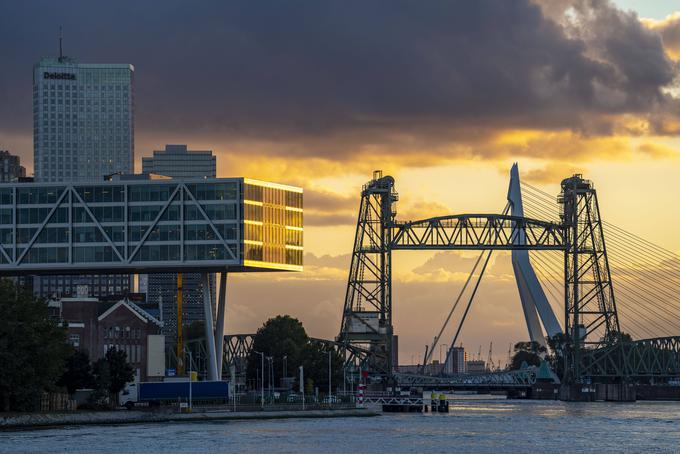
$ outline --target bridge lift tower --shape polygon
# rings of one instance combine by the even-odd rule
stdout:
[[[379,170],[373,173],[373,179],[363,187],[349,275],[340,334],[337,340],[344,344],[353,344],[365,348],[369,353],[367,367],[372,374],[384,379],[392,376],[393,364],[393,344],[391,281],[391,224],[397,214],[393,204],[399,199],[394,187],[394,179],[390,176],[383,177]]]

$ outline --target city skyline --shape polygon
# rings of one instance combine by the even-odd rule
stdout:
[[[606,219],[677,252],[680,245],[672,227],[680,218],[675,202],[674,178],[680,168],[677,133],[677,69],[673,59],[680,46],[670,38],[678,23],[669,17],[679,7],[669,2],[666,10],[640,11],[641,18],[620,8],[636,7],[634,2],[583,2],[568,14],[555,2],[486,2],[464,5],[422,7],[422,25],[409,22],[406,8],[398,8],[378,21],[377,7],[330,12],[307,8],[304,25],[295,7],[266,12],[254,6],[224,7],[212,18],[200,7],[187,11],[178,6],[161,13],[169,20],[191,12],[186,29],[178,30],[167,43],[156,40],[153,30],[135,31],[136,21],[93,6],[83,7],[86,15],[99,18],[97,25],[79,23],[46,7],[35,17],[42,36],[21,40],[29,33],[3,21],[2,39],[25,42],[9,52],[21,55],[5,69],[0,111],[0,148],[12,150],[31,172],[30,90],[18,82],[28,69],[17,64],[55,52],[58,25],[64,23],[65,53],[84,61],[130,61],[137,69],[136,169],[141,172],[141,158],[166,143],[186,143],[193,149],[215,149],[220,177],[243,175],[304,186],[306,193],[306,271],[300,276],[273,275],[271,279],[245,276],[235,279],[230,299],[227,331],[253,331],[267,316],[285,312],[300,317],[315,335],[332,339],[338,330],[360,189],[376,168],[394,176],[401,199],[397,209],[402,220],[462,212],[498,212],[504,207],[509,165],[519,160],[522,178],[556,196],[560,180],[577,171],[596,183]],[[395,258],[395,320],[404,359],[419,353],[432,336],[431,321],[445,313],[475,259],[470,254],[399,254]],[[493,262],[464,336],[465,346],[489,345],[491,326],[504,358],[503,340],[526,338],[509,262],[501,253]],[[468,28],[456,18],[456,7],[479,19]],[[11,5],[7,17],[22,18],[32,7]],[[202,23],[216,35],[198,33],[195,40],[188,39],[195,24]],[[607,49],[607,41],[613,35],[628,46]],[[454,44],[467,37],[473,47],[463,52]],[[639,53],[644,51],[645,71],[639,71]],[[315,33],[318,48],[304,43]],[[494,24],[495,15],[516,19]],[[131,33],[127,39],[117,39],[122,29]],[[506,78],[494,69],[507,68]],[[150,12],[140,5],[140,17]],[[327,33],[317,24],[327,23]]]

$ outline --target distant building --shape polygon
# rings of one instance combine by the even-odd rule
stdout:
[[[187,145],[166,145],[164,150],[160,150],[154,151],[152,157],[142,157],[142,172],[163,175],[175,178],[186,178],[199,177],[216,178],[216,158],[210,150],[201,151],[193,150],[188,150]]]
[[[455,347],[451,348],[446,360],[444,369],[446,374],[453,375],[459,374],[463,374],[467,372],[466,365],[466,354],[464,349],[461,345],[461,347]]]
[[[216,178],[216,157],[212,155],[212,151],[202,151],[188,150],[187,145],[166,145],[164,150],[153,151],[153,157],[142,157],[142,173],[150,175],[160,175],[173,178]],[[177,273],[172,273],[150,274],[146,279],[147,301],[159,307],[164,325],[164,332],[171,341],[170,337],[175,335],[177,328]],[[187,326],[195,322],[204,320],[205,316],[203,308],[203,289],[201,285],[201,277],[199,273],[185,273],[182,280],[183,296],[183,325]],[[215,274],[210,274],[209,284],[214,308],[216,291],[215,284]]]
[[[35,180],[39,182],[64,182],[101,181],[104,176],[118,172],[131,173],[134,167],[134,68],[131,64],[81,63],[72,58],[61,55],[56,58],[43,58],[33,67],[33,108],[34,170]],[[114,293],[119,294],[130,290],[130,275],[75,276],[43,276],[34,278],[34,292],[43,298],[75,296],[75,288],[80,285],[87,285],[91,296],[96,297]]]
[[[19,156],[12,155],[8,150],[0,150],[0,182],[7,182],[18,181],[21,179],[26,177],[26,171],[24,167],[20,165],[20,160]]]
[[[49,301],[48,306],[50,315],[63,321],[68,330],[68,340],[75,348],[87,352],[92,361],[102,358],[110,348],[114,348],[125,351],[129,362],[135,370],[137,380],[145,381],[158,376],[157,371],[150,375],[148,363],[158,363],[160,354],[164,357],[164,350],[157,347],[159,334],[161,335],[162,323],[135,303],[127,299],[116,301],[101,301],[96,298],[76,297]]]
[[[487,372],[486,368],[486,364],[484,360],[470,360],[466,362],[467,372],[469,374],[483,374]]]

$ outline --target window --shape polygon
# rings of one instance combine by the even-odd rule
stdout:
[[[80,335],[78,334],[71,334],[69,337],[69,343],[75,348],[79,348],[80,344]]]

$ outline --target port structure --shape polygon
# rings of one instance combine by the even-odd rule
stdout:
[[[564,252],[565,322],[565,381],[574,383],[605,377],[624,380],[637,372],[630,369],[621,336],[596,192],[592,183],[578,175],[565,179],[561,184],[562,191],[557,200],[561,208],[561,222],[544,221],[511,214],[458,214],[405,222],[397,221],[395,204],[398,200],[393,178],[376,171],[372,180],[363,186],[340,331],[336,341],[344,345],[359,347],[370,353],[364,363],[356,366],[371,373],[374,379],[387,383],[394,379],[393,356],[392,252],[399,250],[492,250],[528,251],[555,250]],[[515,266],[516,276],[524,281],[518,283],[526,313],[539,310],[548,335],[553,336],[562,332],[533,273],[522,272],[522,266]],[[543,334],[540,327],[527,315],[528,328],[534,339]],[[516,165],[511,172],[518,178]]]

